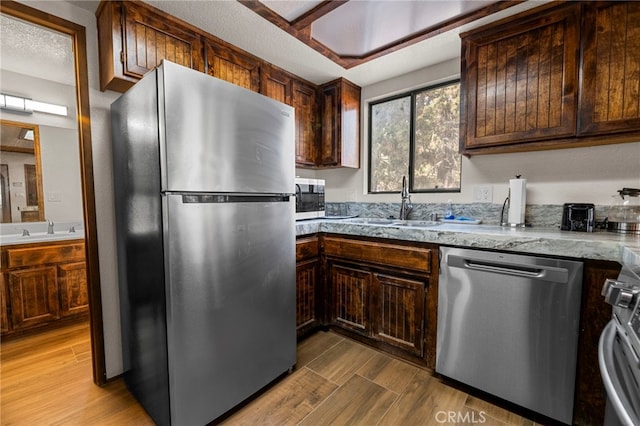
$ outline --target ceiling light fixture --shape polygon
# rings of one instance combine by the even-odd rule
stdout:
[[[37,101],[27,98],[5,94],[0,94],[0,109],[27,114],[32,114],[34,111],[63,116],[68,116],[68,110],[66,106]]]

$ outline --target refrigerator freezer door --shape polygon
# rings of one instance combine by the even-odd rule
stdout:
[[[161,133],[161,162],[167,166],[163,171],[163,191],[169,191],[253,193],[294,193],[295,162],[294,157],[294,108],[248,90],[190,69],[165,61],[159,69],[158,88],[164,101],[160,106]]]
[[[258,202],[215,203],[216,196],[202,195],[201,202],[192,195],[167,195],[162,198],[169,222],[165,227],[165,241],[167,281],[167,337],[172,424],[205,424],[227,411],[292,367],[296,361],[295,304],[295,257],[294,202]]]

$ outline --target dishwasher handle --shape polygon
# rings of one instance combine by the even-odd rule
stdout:
[[[447,265],[451,267],[456,267],[475,271],[493,273],[503,275],[508,275],[558,283],[567,283],[569,279],[569,270],[562,268],[540,265],[523,264],[506,262],[493,261],[489,261],[485,259],[476,259],[466,256],[460,256],[449,254],[447,257]]]

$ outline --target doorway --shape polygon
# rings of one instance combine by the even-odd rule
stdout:
[[[90,121],[89,92],[87,65],[86,34],[85,27],[13,1],[1,1],[0,6],[0,13],[71,36],[74,60],[78,141],[80,153],[80,168],[83,205],[83,215],[85,230],[85,251],[88,293],[90,310],[90,324],[93,382],[99,385],[106,384],[106,374],[101,302],[96,215]]]

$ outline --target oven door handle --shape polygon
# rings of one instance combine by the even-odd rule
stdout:
[[[624,390],[616,371],[613,352],[617,330],[614,320],[611,320],[604,329],[599,340],[598,353],[599,365],[607,396],[618,418],[622,424],[631,426],[640,424],[640,419],[636,418]]]

